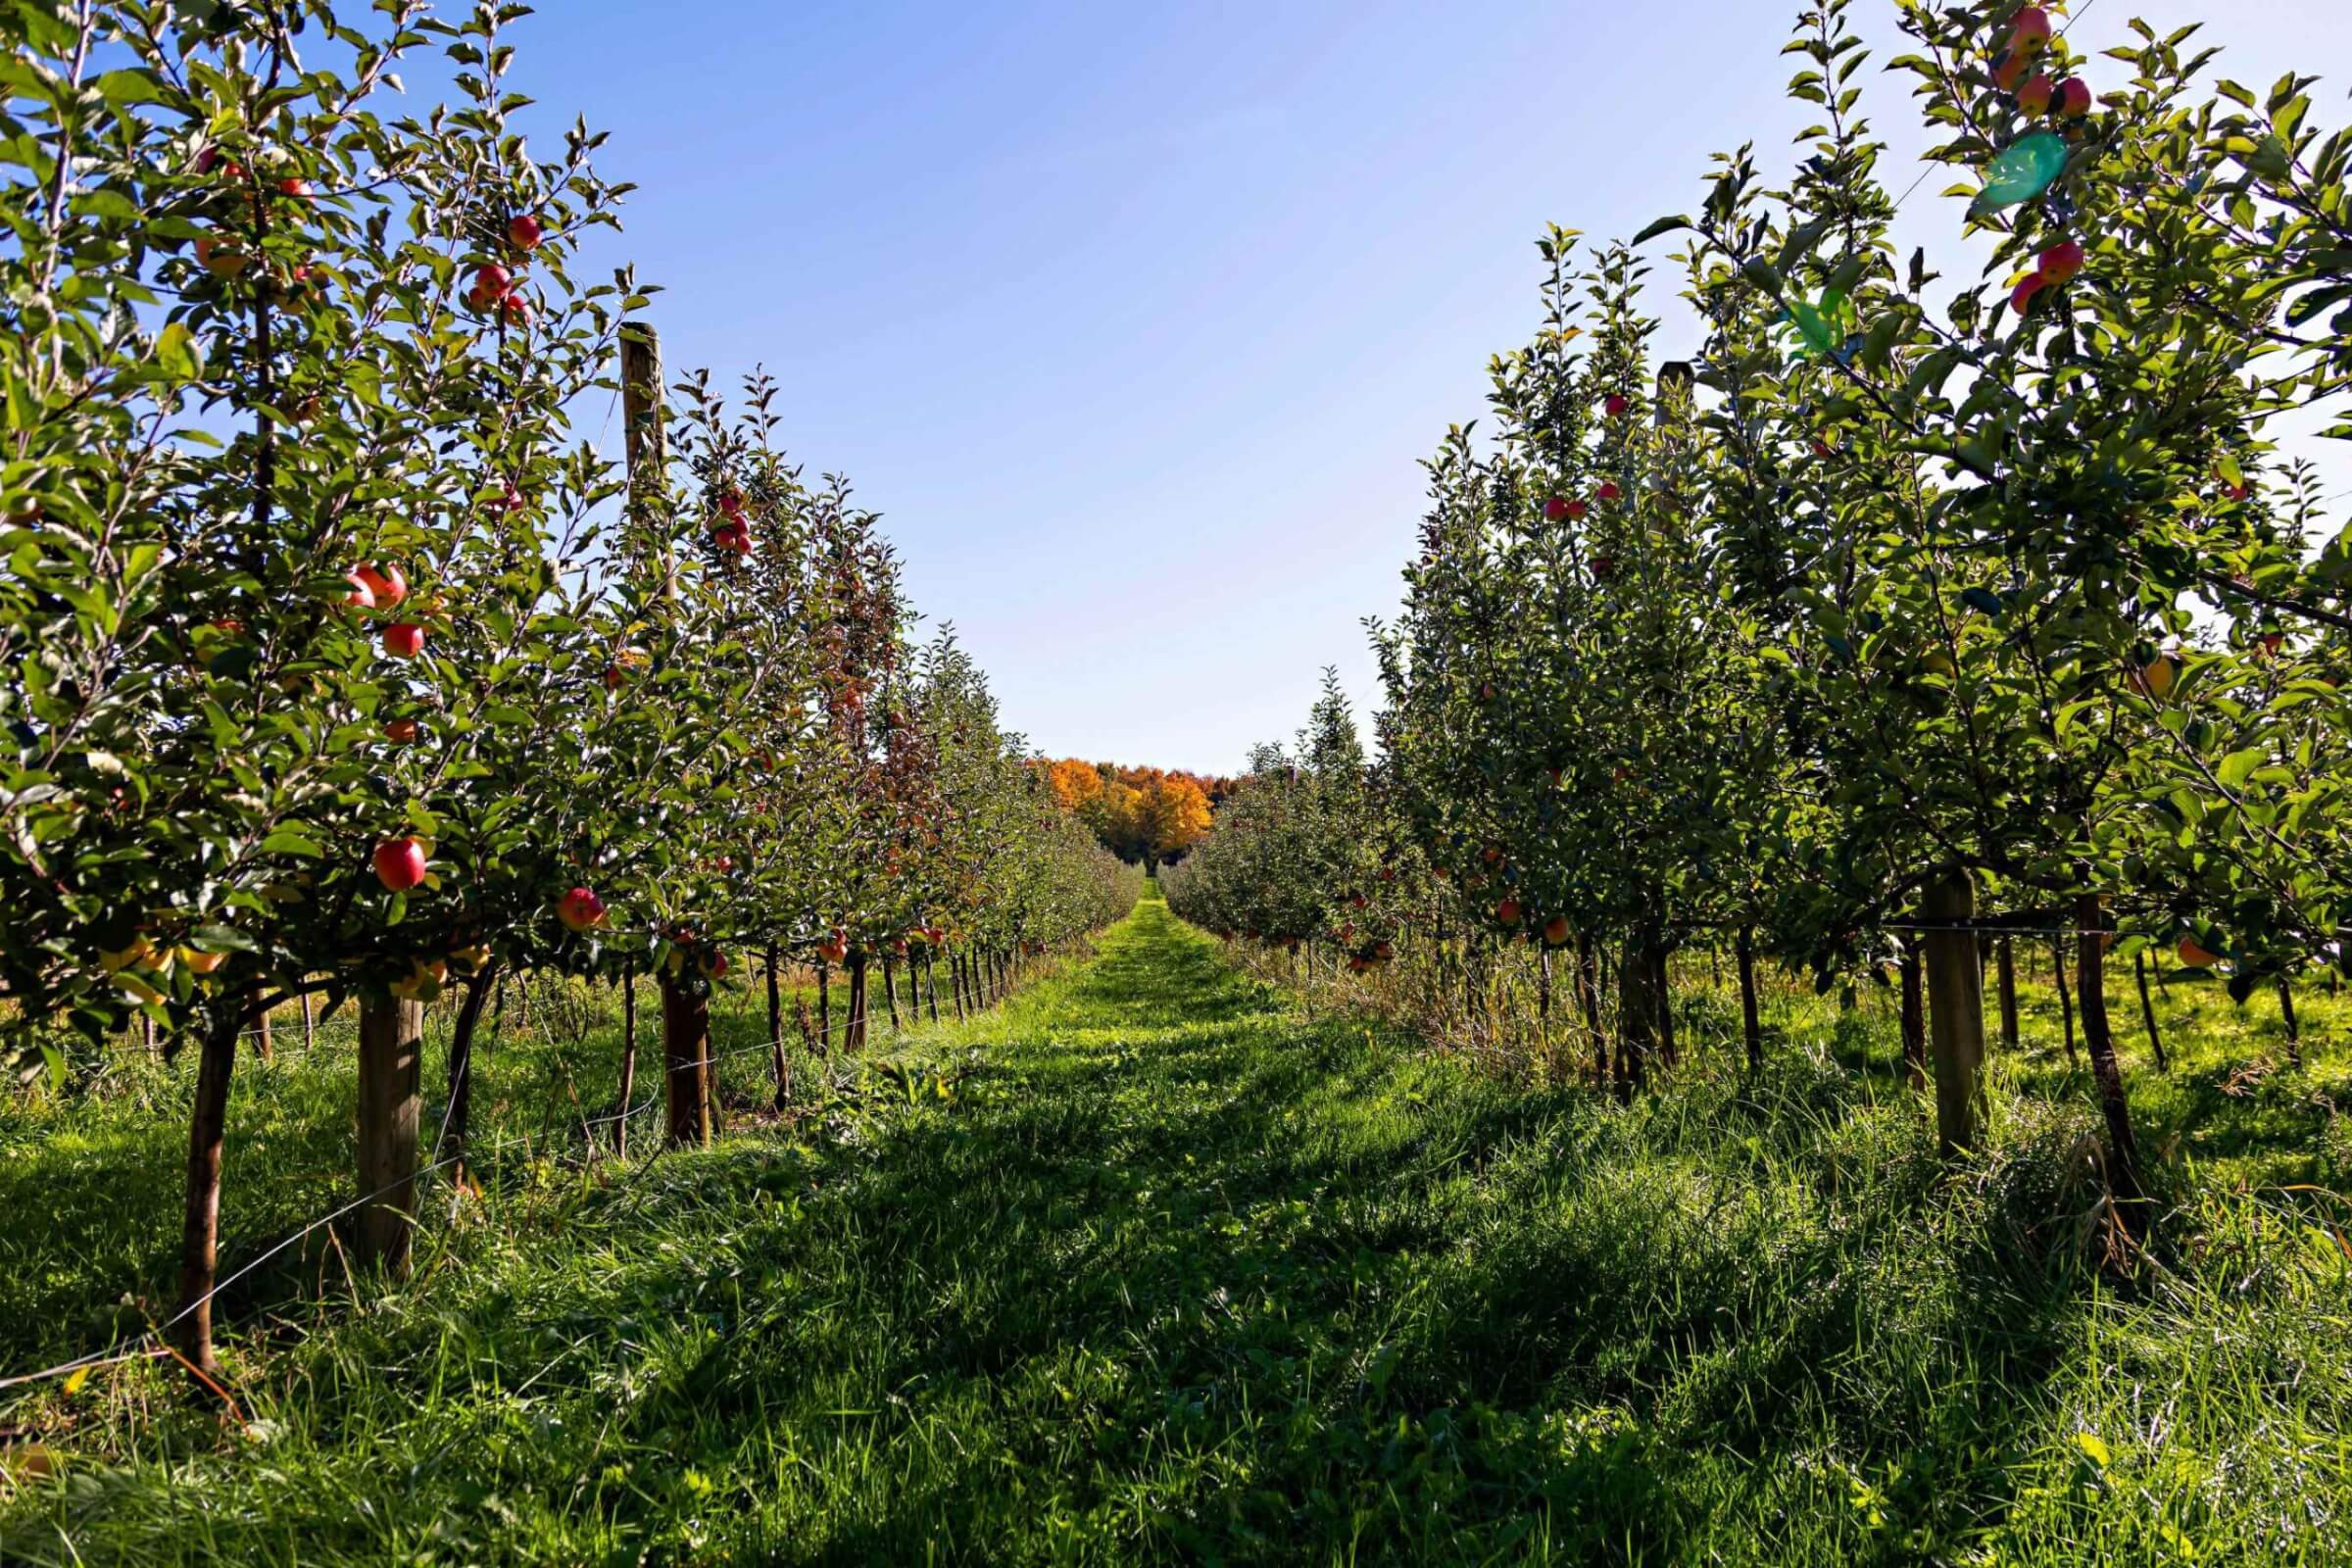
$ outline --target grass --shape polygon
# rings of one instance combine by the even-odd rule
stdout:
[[[2164,1263],[2132,1273],[2095,1267],[2084,1098],[2038,1099],[2064,1072],[2034,1052],[2003,1071],[1993,1150],[1955,1179],[1936,1162],[1915,1102],[1841,1056],[1885,1063],[1891,1032],[1878,1013],[1785,1000],[1771,1070],[1747,1083],[1706,1053],[1671,1091],[1632,1107],[1468,1070],[1345,1012],[1309,1017],[1148,901],[1088,964],[915,1048],[924,1072],[848,1083],[822,1119],[738,1131],[715,1150],[590,1169],[508,1156],[480,1210],[430,1231],[416,1281],[395,1292],[364,1279],[309,1305],[289,1275],[245,1306],[229,1362],[241,1418],[224,1424],[152,1365],[109,1370],[69,1397],[53,1388],[7,1416],[65,1460],[0,1507],[0,1560],[37,1562],[890,1562],[2335,1563],[2352,1554],[2352,1269],[2329,1195],[2277,1190],[2339,1054],[2205,1097],[2232,1047],[2179,1039],[2181,1083],[2147,1088],[2149,1116],[2180,1141]],[[15,1315],[85,1312],[108,1279],[161,1277],[124,1218],[91,1258],[13,1220],[5,1332],[17,1349],[78,1340]],[[100,1188],[147,1157],[122,1104],[65,1111],[11,1151],[7,1213],[36,1213],[45,1171]],[[245,1128],[231,1199],[333,1146],[286,1104],[284,1129]],[[2187,1163],[2217,1114],[2232,1147]],[[1691,1003],[1696,1039],[1719,1000]],[[2228,1121],[2260,1096],[2282,1108]]]

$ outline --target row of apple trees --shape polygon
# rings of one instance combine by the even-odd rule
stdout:
[[[1825,0],[1799,19],[1791,94],[1813,113],[1794,169],[1769,176],[1751,146],[1719,156],[1700,208],[1597,253],[1551,229],[1539,333],[1494,365],[1492,443],[1454,429],[1429,465],[1431,502],[1398,617],[1376,631],[1388,702],[1359,817],[1304,853],[1272,831],[1245,843],[1230,806],[1178,906],[1216,930],[1341,943],[1356,960],[1459,961],[1461,933],[1573,950],[1589,1015],[1596,948],[1615,976],[1616,1082],[1628,1093],[1674,1056],[1667,957],[1694,942],[1738,951],[1751,1054],[1758,1047],[1752,963],[1760,953],[1838,978],[1900,969],[1908,1052],[1934,1083],[1946,1145],[1973,1141],[1984,1037],[1978,941],[2054,937],[2070,956],[2120,1214],[2135,1218],[2144,1187],[2106,1003],[2106,964],[2162,944],[2245,995],[2342,957],[2352,917],[2352,536],[2330,519],[2314,471],[2279,453],[2280,424],[2340,406],[2352,321],[2352,139],[2309,125],[2311,80],[2289,76],[2262,94],[2229,80],[2196,28],[2165,36],[2132,22],[2130,42],[2090,60],[2068,39],[2063,6],[1897,4],[1910,51],[1885,68],[1910,79],[1966,209],[1941,252],[1900,255],[1888,235],[1898,203],[1860,100],[1869,53],[1850,28],[1851,0]],[[1670,280],[1704,331],[1690,362],[1655,364],[1654,270],[1637,247],[1678,234]],[[1409,856],[1429,864],[1427,886],[1386,874]],[[1298,797],[1290,773],[1251,786]]]
[[[999,989],[1015,957],[1063,945],[1121,913],[1135,887],[1038,784],[971,662],[948,634],[918,641],[893,555],[838,479],[810,480],[777,449],[764,380],[728,408],[701,380],[621,389],[614,364],[645,344],[650,287],[574,275],[574,258],[627,192],[594,170],[602,137],[576,124],[544,159],[518,134],[506,4],[443,23],[410,0],[358,9],[310,0],[206,7],[105,0],[11,10],[4,99],[0,496],[0,1018],[10,1052],[57,1073],[144,1018],[200,1056],[191,1121],[179,1328],[192,1361],[209,1367],[225,1116],[240,1035],[264,1009],[301,994],[360,1011],[361,1181],[384,1211],[363,1236],[398,1267],[415,1200],[421,1004],[460,989],[447,1147],[464,1149],[466,1046],[492,977],[521,971],[659,980],[671,1136],[709,1136],[708,995],[754,953],[779,962],[848,969],[853,1046],[862,1034],[867,960],[917,962],[975,1003]],[[445,78],[448,101],[422,115],[385,108],[404,72]],[[628,409],[629,466],[617,470],[586,439],[613,402]]]

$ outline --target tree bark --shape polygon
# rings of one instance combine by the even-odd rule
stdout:
[[[1658,1041],[1660,1059],[1670,1069],[1679,1067],[1679,1044],[1673,1010],[1670,951],[1661,937],[1652,944],[1651,955],[1655,975],[1654,988]]]
[[[406,1279],[410,1267],[416,1202],[423,1012],[422,1003],[390,998],[363,998],[360,1008],[358,1173],[361,1193],[368,1200],[357,1216],[357,1250],[362,1260],[378,1264],[391,1279]]]
[[[2157,1067],[2160,1072],[2170,1071],[2161,1038],[2148,981],[2148,968],[2144,952],[2134,955],[2135,979],[2146,1030]]]
[[[924,951],[924,967],[927,984],[927,1004],[930,1021],[935,1024],[941,1022],[941,1013],[937,992],[936,957],[934,949],[927,944]]]
[[[1908,1082],[1914,1090],[1925,1090],[1928,1079],[1926,1060],[1927,1033],[1923,994],[1923,966],[1917,946],[1905,950],[1899,968],[1901,995],[1900,1027],[1903,1058]]]
[[[817,1012],[819,1036],[825,1052],[829,1057],[831,1043],[830,1014],[830,971],[828,965],[821,961],[816,965],[816,976],[818,980],[818,994]]]
[[[665,971],[661,980],[668,1141],[673,1145],[709,1146],[710,1134],[708,1000]]]
[[[636,1014],[633,968],[625,967],[620,982],[623,1005],[623,1049],[621,1060],[617,1118],[614,1123],[613,1148],[616,1157],[626,1158],[630,1116],[637,1063]],[[503,1006],[504,985],[499,989]]]
[[[305,991],[301,999],[305,1055],[309,1055],[316,1048],[316,1022],[315,1000],[311,992]]]
[[[1975,1148],[1977,1123],[1982,1102],[1982,1065],[1984,1051],[1982,973],[1975,938],[1967,928],[1975,913],[1975,890],[1965,870],[1950,872],[1926,890],[1921,906],[1924,922],[1934,928],[1923,934],[1923,957],[1929,993],[1931,1040],[1935,1063],[1938,1142],[1945,1156]]]
[[[780,955],[776,945],[770,942],[765,951],[765,990],[772,1067],[775,1089],[773,1104],[780,1111],[789,1102],[790,1065],[784,1038],[780,983]]]
[[[1578,937],[1577,971],[1576,982],[1585,1022],[1593,1047],[1596,1085],[1605,1086],[1609,1075],[1608,1044],[1601,1027],[1597,966],[1592,940],[1589,932],[1579,932]]]
[[[448,1071],[447,1103],[441,1152],[458,1158],[451,1168],[453,1185],[464,1186],[473,1174],[467,1156],[469,1150],[472,1044],[495,976],[494,966],[488,966],[467,981],[453,1026]]]
[[[1760,1071],[1762,1066],[1762,1048],[1759,1007],[1755,976],[1752,927],[1741,926],[1738,938],[1737,957],[1741,1000],[1743,1038],[1748,1067],[1751,1073]]]
[[[2153,1215],[2148,1210],[2120,1058],[2114,1047],[2105,999],[2104,966],[2106,914],[2095,895],[2084,894],[2077,902],[2078,988],[2084,1041],[2109,1136],[2109,1177],[2111,1190],[2125,1227],[2135,1236],[2144,1235]]]
[[[219,1369],[214,1348],[212,1295],[217,1277],[220,1206],[226,1110],[237,1042],[244,1026],[242,1009],[223,1004],[206,1031],[202,1044],[191,1117],[185,1192],[177,1330],[180,1348],[191,1363],[209,1375]]]
[[[2066,971],[2064,938],[2053,938],[2054,978],[2061,1004],[2064,1044],[2070,1069],[2080,1065],[2077,1048],[2074,1004],[2069,989]]]
[[[260,1059],[266,1063],[274,1061],[273,1036],[270,1009],[265,1007],[257,1011],[256,1020],[258,1033],[257,1048]]]
[[[848,993],[845,1049],[861,1053],[867,1045],[867,956],[861,949],[852,954],[848,961]]]
[[[894,1034],[903,1029],[897,991],[897,967],[894,956],[886,952],[882,957],[883,987],[888,1014]]]
[[[1645,919],[1627,940],[1619,977],[1620,1011],[1618,1091],[1621,1099],[1629,1100],[1646,1085],[1648,1058],[1657,1049],[1662,999],[1657,992],[1659,968],[1655,953],[1657,938],[1655,925]]]
[[[2005,1053],[2013,1054],[2018,1049],[2020,1034],[2019,1009],[2013,941],[2011,937],[2004,935],[1998,939],[1995,949],[2000,1034],[2000,1041]]]
[[[2276,991],[2280,1005],[2289,1058],[2293,1064],[2300,1066],[2303,1060],[2300,1046],[2300,1029],[2289,978],[2283,972],[2276,979]]]
[[[959,1022],[965,1020],[966,1014],[961,955],[951,953],[951,987],[956,1018]]]

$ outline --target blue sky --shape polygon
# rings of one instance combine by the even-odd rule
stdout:
[[[1524,340],[1536,322],[1534,236],[1551,220],[1605,239],[1694,204],[1710,152],[1752,138],[1772,171],[1800,121],[1779,91],[1793,66],[1777,55],[1797,7],[1775,0],[1102,5],[550,0],[514,29],[520,85],[550,114],[612,131],[602,167],[636,183],[621,239],[597,248],[667,287],[655,309],[669,367],[709,366],[726,382],[761,362],[778,376],[792,450],[814,470],[846,472],[906,555],[914,600],[931,620],[952,620],[990,675],[1009,722],[1045,752],[1231,772],[1252,741],[1287,736],[1301,720],[1326,663],[1368,705],[1377,687],[1360,619],[1392,611],[1422,501],[1418,461],[1452,422],[1482,414],[1487,356]],[[2352,6],[2331,0],[2078,0],[2079,41],[2116,42],[2134,14],[2162,27],[2214,16],[2228,73],[2260,85],[2294,66],[2352,74]],[[1903,210],[1904,239],[1949,250],[1960,224],[1936,175]],[[1902,82],[1876,74],[1868,109],[1902,158],[1922,144]],[[1882,62],[1896,50],[1887,0],[1859,0],[1854,15]],[[2347,109],[2335,80],[2316,118],[2340,124]]]

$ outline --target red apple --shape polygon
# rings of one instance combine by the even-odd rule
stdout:
[[[413,743],[417,737],[420,729],[416,719],[403,718],[390,721],[384,726],[384,734],[389,741],[400,744]]]
[[[1597,499],[1605,503],[1613,503],[1621,499],[1622,492],[1614,482],[1603,482],[1596,491]]]
[[[195,240],[194,253],[200,266],[214,276],[224,279],[233,278],[243,273],[251,266],[251,259],[233,240],[205,235]]]
[[[2056,83],[2045,74],[2037,74],[2021,85],[2017,93],[2018,106],[2028,115],[2038,117],[2048,114],[2056,89]]]
[[[556,901],[556,911],[561,922],[570,931],[578,933],[603,925],[607,918],[606,908],[598,895],[586,887],[572,887]]]
[[[2080,273],[2084,264],[2084,251],[2080,243],[2071,239],[2042,251],[2037,259],[2038,271],[2049,287],[2063,286]]]
[[[2010,305],[2014,313],[2022,317],[2030,311],[2036,296],[2047,284],[2046,278],[2036,270],[2019,283],[2011,296]]]
[[[1556,495],[1547,498],[1544,505],[1544,514],[1546,519],[1554,521],[1562,520],[1568,516],[1570,504],[1565,498]]]
[[[1624,416],[1630,408],[1630,401],[1621,394],[1610,394],[1604,402],[1604,410],[1606,416],[1614,418]]]
[[[1569,942],[1571,933],[1569,923],[1564,916],[1553,916],[1544,926],[1543,932],[1544,941],[1550,946],[1556,948],[1564,946]]]
[[[1818,459],[1829,459],[1833,454],[1833,450],[1827,442],[1819,438],[1814,438],[1811,443],[1813,455]]]
[[[2058,86],[2056,97],[2056,112],[2061,119],[2080,120],[2087,116],[2093,106],[2093,96],[2086,82],[2078,77],[2069,78]]]
[[[345,607],[361,609],[374,609],[377,604],[377,598],[366,572],[359,569],[345,573],[345,581],[352,590],[343,600]]]
[[[1569,520],[1581,520],[1586,516],[1589,510],[1587,503],[1580,500],[1567,502],[1565,509],[1566,515]]]
[[[706,977],[714,981],[724,978],[729,968],[729,959],[723,952],[712,950],[702,955],[700,965]]]
[[[533,312],[530,304],[518,294],[509,293],[500,300],[499,307],[502,317],[508,324],[518,329],[527,328],[533,319]]]
[[[1495,906],[1494,915],[1497,921],[1504,926],[1516,926],[1520,921],[1522,913],[1521,906],[1514,899],[1506,898]]]
[[[536,248],[542,242],[543,230],[540,221],[530,215],[517,215],[509,221],[508,234],[510,241],[516,249],[527,252]]]
[[[2221,961],[2220,956],[2203,948],[2193,937],[2184,937],[2179,944],[2178,955],[2182,964],[2194,968],[2211,968]]]
[[[401,603],[408,596],[408,586],[402,573],[397,566],[376,564],[360,566],[355,573],[358,579],[367,585],[378,607],[388,609]]]
[[[2050,14],[2041,6],[2029,6],[2020,12],[2015,20],[2010,45],[2012,53],[2031,54],[2048,43],[2054,31]]]
[[[419,655],[424,645],[426,635],[424,626],[412,622],[398,622],[383,627],[382,640],[384,649],[391,656],[403,659],[411,659]]]
[[[401,837],[380,842],[374,849],[372,858],[375,873],[386,890],[404,892],[417,886],[425,878],[427,861],[422,846],[415,838]]]
[[[503,298],[512,285],[512,275],[506,268],[494,263],[478,269],[474,277],[474,289],[492,299]]]
[[[2006,53],[1996,62],[1993,76],[1996,85],[2003,91],[2015,92],[2021,84],[2030,66],[2030,58],[2023,53],[2015,50]]]
[[[276,188],[280,194],[297,199],[308,198],[312,193],[312,187],[304,179],[290,176],[280,179],[277,183]]]

